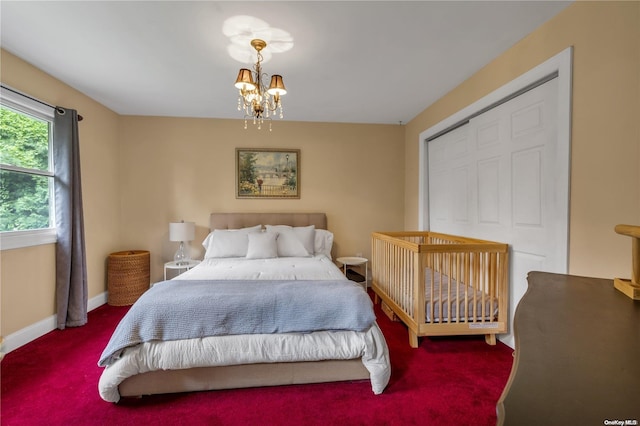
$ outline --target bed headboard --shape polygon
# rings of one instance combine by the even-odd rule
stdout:
[[[313,225],[318,229],[327,229],[327,219],[325,213],[211,213],[210,218],[210,229],[236,229],[253,226],[260,224],[265,225],[286,225],[299,227]]]

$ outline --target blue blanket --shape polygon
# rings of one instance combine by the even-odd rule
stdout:
[[[375,320],[372,303],[369,297],[359,284],[349,281],[246,281],[226,280],[220,281],[174,280],[157,283],[140,297],[120,322],[100,358],[98,366],[106,366],[114,362],[125,348],[144,342],[159,340],[168,341],[221,335],[260,334],[338,330],[367,331]]]

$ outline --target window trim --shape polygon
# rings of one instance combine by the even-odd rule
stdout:
[[[54,173],[51,171],[25,168],[17,166],[5,165],[0,164],[0,169],[4,170],[40,176],[51,177],[55,177]]]
[[[54,119],[54,108],[50,107],[39,101],[35,100],[27,95],[21,94],[19,91],[11,89],[3,85],[0,88],[0,103],[24,113],[35,116],[44,120],[51,121]]]
[[[48,121],[53,122],[54,116],[54,108],[48,106],[41,102],[8,87],[2,86],[0,89],[0,104],[16,111]],[[0,251],[47,244],[53,244],[57,242],[57,232],[55,226],[50,228],[27,230],[0,232]],[[50,155],[50,171],[43,171],[42,175],[50,177],[54,176],[53,172],[52,155]],[[50,134],[49,141],[49,148],[51,151],[53,142]],[[51,216],[51,220],[55,221],[55,206]],[[40,174],[30,169],[29,173],[36,174]],[[2,169],[10,170],[9,166]]]
[[[46,229],[11,231],[0,232],[0,251],[34,246],[48,244],[53,244],[57,242],[57,235],[56,228],[44,228]]]

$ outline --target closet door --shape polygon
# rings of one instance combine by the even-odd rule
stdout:
[[[472,119],[466,124],[428,143],[429,229],[433,231],[475,237],[511,244],[510,299],[511,318],[518,302],[527,288],[526,274],[531,270],[566,273],[567,258],[568,200],[561,194],[568,194],[568,170],[567,161],[559,161],[557,134],[556,126],[557,92],[557,79],[553,79]],[[513,336],[511,332],[500,339],[513,347]]]

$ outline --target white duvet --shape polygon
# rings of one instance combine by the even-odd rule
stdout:
[[[174,341],[157,341],[145,343],[126,349],[119,360],[104,369],[99,382],[99,392],[104,401],[117,402],[120,398],[117,386],[127,378],[147,371],[212,366],[222,366],[257,363],[333,360],[341,360],[361,358],[370,375],[372,390],[375,394],[381,394],[390,379],[390,362],[386,341],[376,323],[367,332],[340,331],[324,331],[309,333],[290,333],[284,334],[220,336]],[[290,279],[294,280],[317,279],[346,279],[336,265],[324,255],[305,258],[290,258],[256,259],[232,258],[224,259],[214,258],[206,259],[196,267],[182,274],[177,278],[194,280],[209,279]]]
[[[222,258],[207,258],[194,268],[180,275],[176,279],[185,280],[217,279],[278,280],[343,280],[347,279],[337,266],[328,258],[322,254],[311,257],[284,257],[268,259]]]

